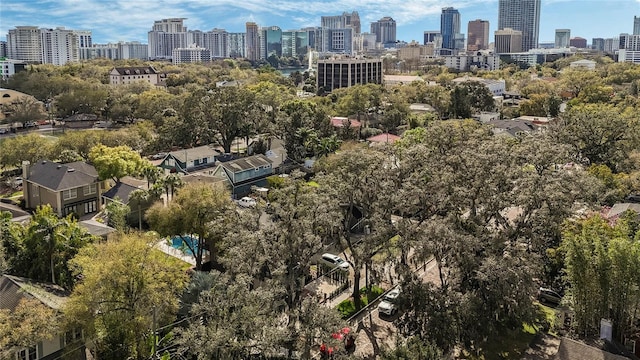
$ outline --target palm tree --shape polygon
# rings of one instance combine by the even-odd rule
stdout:
[[[41,238],[46,249],[47,256],[49,260],[49,265],[51,273],[51,282],[56,284],[54,260],[56,249],[61,235],[58,229],[66,224],[66,219],[59,219],[49,204],[37,209],[31,220],[33,226],[29,226],[30,235]]]
[[[147,189],[149,189],[151,184],[154,184],[159,180],[161,172],[159,168],[154,166],[147,166],[142,169],[141,174],[146,178],[147,182]]]
[[[148,191],[140,189],[137,189],[132,192],[129,197],[129,200],[137,203],[138,210],[139,230],[142,230],[142,206],[143,202],[147,202],[151,198],[151,194]]]
[[[180,188],[184,186],[185,184],[180,175],[176,174],[170,174],[164,178],[163,181],[164,186],[167,193],[167,201],[169,201],[169,188],[171,195],[171,199],[173,199],[175,192],[175,190]]]

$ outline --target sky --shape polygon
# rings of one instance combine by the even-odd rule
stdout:
[[[359,11],[363,32],[369,32],[371,22],[388,15],[397,21],[397,40],[422,42],[424,30],[439,30],[441,8],[451,6],[458,9],[461,15],[461,32],[466,34],[468,21],[476,19],[488,20],[490,24],[490,39],[497,28],[498,0],[467,0],[451,1],[429,0],[157,0],[0,0],[0,39],[5,41],[8,30],[20,25],[29,25],[50,28],[61,27],[78,30],[91,30],[94,44],[121,41],[139,41],[147,44],[147,33],[152,27],[154,20],[173,17],[183,17],[185,26],[190,30],[208,30],[219,28],[232,32],[245,32],[245,22],[254,21],[260,26],[280,26],[284,31],[310,26],[320,26],[320,16],[338,15],[345,11]],[[590,42],[593,37],[615,37],[622,33],[633,33],[633,16],[640,16],[640,0],[542,0],[539,42],[554,42],[556,28],[570,28],[572,37],[584,37]]]

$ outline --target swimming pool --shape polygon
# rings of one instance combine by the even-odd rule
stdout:
[[[193,256],[194,255],[191,249],[197,252],[198,248],[198,239],[189,235],[181,236],[176,236],[171,239],[171,246],[176,249],[181,250],[184,254]]]

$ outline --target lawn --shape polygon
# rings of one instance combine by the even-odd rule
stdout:
[[[523,324],[522,328],[518,330],[505,333],[498,337],[491,339],[483,345],[479,355],[465,353],[467,359],[480,360],[498,360],[513,359],[511,360],[521,359],[531,343],[535,340],[537,333],[543,330],[541,324],[546,323],[551,324],[552,329],[555,321],[555,310],[539,304],[538,317],[538,325]]]
[[[190,270],[193,266],[190,264],[177,258],[167,254],[157,249],[153,249],[151,250],[160,254],[160,255],[165,257],[165,260],[173,265],[175,264],[181,268],[181,270],[186,271]]]

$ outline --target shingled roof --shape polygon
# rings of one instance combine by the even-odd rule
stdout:
[[[271,165],[272,161],[264,155],[259,154],[227,162],[222,164],[224,168],[232,173],[236,173],[252,169],[255,169],[262,166]]]
[[[98,174],[94,167],[84,162],[77,162],[65,164],[60,164],[45,160],[29,165],[28,176],[25,180],[54,191],[60,191],[87,185],[98,182]]]
[[[180,162],[185,163],[189,160],[193,160],[206,158],[218,156],[219,152],[207,145],[186,149],[173,151],[168,154]]]
[[[53,284],[36,282],[32,280],[15,276],[7,275],[2,275],[0,278],[0,309],[8,309],[11,311],[15,310],[20,301],[25,298],[34,298],[40,301],[47,306],[53,309],[60,309],[62,305],[66,302],[69,293],[60,286]]]
[[[555,357],[556,360],[587,360],[585,359],[594,360],[628,360],[628,358],[620,355],[616,355],[571,339],[564,337],[561,341],[558,351]]]
[[[128,204],[131,193],[140,188],[122,182],[118,182],[113,186],[109,190],[102,194],[102,196],[113,200],[118,199],[124,204]]]

